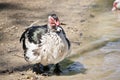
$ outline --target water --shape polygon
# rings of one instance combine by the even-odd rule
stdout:
[[[120,21],[118,17],[118,12],[111,12],[111,8],[110,4],[112,4],[113,0],[109,0],[111,2],[108,2],[108,0],[97,0],[91,7],[90,5],[90,13],[94,15],[96,17],[88,19],[88,24],[87,22],[85,27],[86,29],[84,33],[83,31],[82,43],[79,47],[72,51],[72,56],[71,56],[68,58],[74,61],[77,61],[84,65],[85,68],[87,69],[86,74],[87,77],[85,77],[85,80],[119,80],[120,78],[120,58],[120,24],[119,26]],[[84,75],[79,75],[79,78],[83,77]]]

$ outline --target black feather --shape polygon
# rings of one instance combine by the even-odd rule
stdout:
[[[32,42],[35,44],[37,44],[41,43],[40,38],[41,40],[41,36],[45,34],[47,31],[47,25],[42,25],[44,26],[33,26],[29,28],[26,29],[21,36],[20,41],[20,43],[21,41],[23,45],[21,46],[23,46],[23,50],[26,51],[27,49],[25,43],[25,39],[28,38],[29,42],[33,43]]]
[[[27,28],[23,33],[21,36],[20,41],[20,43],[21,41],[23,45],[22,46],[24,51],[28,50],[27,49],[25,44],[25,40],[27,33],[28,32],[30,28]]]
[[[40,40],[42,36],[43,35],[48,32],[46,31],[48,30],[47,27],[47,25],[44,25],[42,26],[32,26],[30,30],[29,28],[28,35],[27,36],[29,41],[35,43],[33,44],[38,44],[42,42]]]

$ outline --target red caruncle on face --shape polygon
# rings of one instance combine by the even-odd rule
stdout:
[[[60,25],[60,23],[59,19],[54,19],[53,17],[49,17],[48,21],[51,27],[55,27]]]

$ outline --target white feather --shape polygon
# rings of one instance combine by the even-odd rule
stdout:
[[[26,46],[28,49],[26,53],[26,56],[29,57],[29,62],[35,63],[39,62],[44,65],[51,64],[55,64],[63,60],[68,54],[68,44],[63,33],[61,32],[60,31],[59,36],[57,33],[53,32],[48,32],[50,33],[47,33],[41,37],[41,44],[40,44],[41,46],[36,45],[38,44],[30,43],[26,38]],[[34,54],[33,50],[37,49],[38,49],[39,55],[34,55]],[[58,30],[60,30],[59,28]]]

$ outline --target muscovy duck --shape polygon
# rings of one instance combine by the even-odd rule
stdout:
[[[112,11],[119,10],[120,10],[120,0],[116,0],[113,2],[113,6]]]
[[[69,55],[70,51],[70,42],[66,36],[66,35],[63,29],[60,25],[60,23],[59,19],[56,14],[52,14],[48,16],[48,24],[40,26],[32,26],[26,29],[21,36],[20,41],[21,43],[22,41],[22,44],[24,52],[24,56],[25,60],[31,63],[36,64],[35,68],[37,75],[38,73],[42,74],[47,73],[48,75],[50,71],[51,73],[51,70],[57,74],[58,74],[62,71],[60,69],[59,62],[61,62],[63,60]],[[50,66],[53,65],[54,65],[54,68]]]

